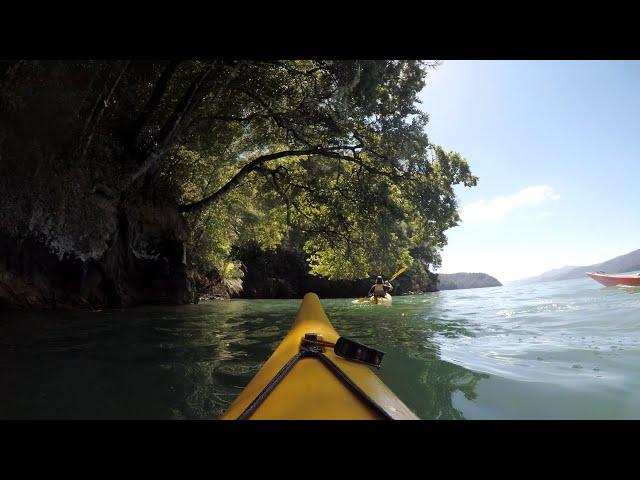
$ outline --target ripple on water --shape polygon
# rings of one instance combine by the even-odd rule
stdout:
[[[281,335],[281,329],[277,326],[269,326],[256,330],[252,331],[249,336],[252,338],[269,338]]]
[[[474,370],[519,380],[551,383],[576,381],[584,386],[591,381],[581,371],[600,372],[603,365],[588,365],[588,359],[601,355],[600,350],[606,349],[609,353],[606,379],[612,383],[630,381],[629,371],[608,368],[614,363],[640,363],[637,348],[640,337],[640,318],[638,314],[636,298],[596,287],[580,280],[572,283],[564,282],[536,287],[534,292],[522,290],[525,295],[518,299],[503,298],[504,302],[494,302],[495,298],[478,303],[484,307],[478,317],[467,317],[466,327],[473,335],[458,336],[439,331],[435,337],[440,347],[442,358]],[[522,362],[529,358],[533,359],[532,363]],[[633,354],[624,350],[634,348]],[[486,304],[495,305],[493,311]]]
[[[221,365],[216,368],[216,373],[224,375],[233,376],[247,376],[255,374],[259,369],[262,364],[255,362],[246,361],[244,362],[225,362]]]

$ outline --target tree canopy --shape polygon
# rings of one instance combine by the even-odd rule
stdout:
[[[272,62],[240,62],[222,67],[227,72],[202,100],[180,147],[172,153],[162,173],[180,188],[179,209],[190,214],[198,232],[210,231],[202,236],[215,254],[221,254],[235,242],[256,238],[264,248],[274,248],[291,228],[301,232],[311,272],[333,279],[361,278],[418,260],[435,266],[439,264],[438,250],[447,242],[443,232],[458,222],[453,184],[475,185],[476,179],[470,172],[467,162],[458,154],[429,143],[425,128],[429,117],[419,108],[418,93],[423,89],[429,65],[418,61],[276,61]]]

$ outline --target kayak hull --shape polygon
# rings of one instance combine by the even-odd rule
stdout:
[[[589,272],[587,272],[586,275],[598,282],[608,287],[621,285],[628,286],[640,287],[640,276],[636,275],[620,275],[604,274]]]
[[[370,296],[368,297],[360,298],[354,301],[354,303],[362,304],[371,303],[371,304],[390,305],[392,302],[392,296],[388,293],[383,297]]]
[[[301,358],[289,371],[248,418],[277,420],[362,419],[370,420],[385,418],[349,388],[317,358]],[[223,420],[237,419],[265,390],[276,376],[300,351],[301,340],[306,333],[316,333],[326,341],[335,343],[339,336],[327,318],[316,294],[308,293],[303,300],[292,328],[268,360],[222,416]],[[390,416],[395,419],[418,419],[415,415],[366,365],[338,357],[331,348],[325,348],[324,355],[333,363],[363,392]]]

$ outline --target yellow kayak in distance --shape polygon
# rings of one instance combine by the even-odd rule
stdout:
[[[304,335],[315,334],[324,342],[333,343],[338,341],[339,336],[327,317],[317,295],[309,292],[303,299],[292,327],[278,347],[221,418],[225,420],[242,419],[261,420],[334,420],[419,419],[416,415],[378,378],[368,365],[337,356],[332,348],[310,351],[302,347]]]
[[[355,299],[352,303],[359,304],[366,304],[370,303],[372,304],[387,305],[391,305],[392,301],[392,296],[387,292],[384,297],[380,297],[372,296]]]

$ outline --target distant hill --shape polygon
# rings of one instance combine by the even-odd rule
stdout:
[[[503,285],[495,278],[485,273],[463,273],[445,274],[438,274],[438,289],[441,290],[460,289],[479,288],[501,286]]]
[[[578,266],[564,267],[546,272],[539,276],[527,278],[512,282],[512,284],[523,284],[579,278],[584,277],[585,273],[591,271],[602,271],[606,273],[613,274],[635,271],[640,269],[640,249],[631,252],[600,263],[586,266]]]
[[[550,270],[540,275],[517,280],[509,282],[509,284],[514,285],[552,281],[578,267],[574,266],[567,266],[559,268]]]

